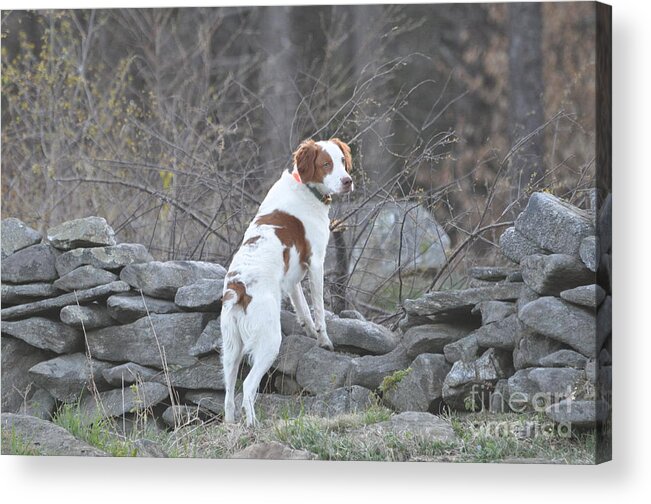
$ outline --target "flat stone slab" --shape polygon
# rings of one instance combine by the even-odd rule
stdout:
[[[105,369],[101,372],[104,378],[111,386],[117,386],[130,385],[137,382],[146,382],[151,380],[155,376],[161,373],[161,371],[143,366],[132,362],[129,362],[113,367]]]
[[[7,257],[20,250],[39,243],[42,238],[41,233],[28,226],[23,222],[16,218],[8,218],[2,220],[0,226],[0,236],[3,238],[0,240],[1,256],[3,260]]]
[[[354,319],[343,319],[336,317],[331,317],[326,320],[326,326],[328,335],[336,348],[347,351],[364,355],[368,354],[377,355],[385,354],[391,351],[397,346],[398,340],[395,334],[383,326],[371,322]]]
[[[189,351],[190,355],[197,357],[215,352],[221,353],[222,341],[220,319],[210,320],[203,330],[198,340]]]
[[[560,297],[564,300],[574,304],[594,309],[602,303],[606,296],[606,293],[603,288],[596,284],[592,284],[590,285],[586,285],[563,291],[560,293]]]
[[[468,335],[473,330],[469,327],[460,324],[440,323],[411,327],[403,336],[400,344],[406,348],[407,356],[412,359],[419,355],[427,353],[436,354],[443,353],[443,348],[448,344],[458,340]]]
[[[35,301],[56,296],[63,293],[51,283],[42,283],[37,283],[13,285],[15,284],[1,284],[1,299],[2,305],[12,305]]]
[[[484,301],[475,305],[472,311],[473,314],[481,313],[482,321],[482,325],[500,321],[506,318],[516,312],[515,304],[502,301]]]
[[[57,456],[107,456],[108,454],[78,439],[61,427],[51,422],[31,416],[8,413],[1,413],[2,430],[17,438],[40,455]]]
[[[130,289],[129,285],[120,281],[116,281],[108,284],[81,291],[61,295],[57,297],[25,304],[3,309],[0,312],[0,317],[3,321],[58,309],[68,305],[93,301],[103,298],[115,293],[125,292]]]
[[[2,282],[7,282],[19,284],[42,282],[48,282],[58,279],[58,274],[55,265],[57,257],[57,252],[54,248],[47,244],[36,244],[20,250],[2,260],[0,277],[1,275]]]
[[[114,231],[104,218],[95,216],[91,216],[83,218],[71,220],[49,228],[47,232],[47,240],[55,247],[62,250],[68,250],[79,247],[111,246],[116,244],[115,235]]]
[[[517,316],[513,314],[504,319],[490,323],[482,326],[474,332],[478,345],[484,348],[497,348],[507,350],[514,350],[516,343],[517,321]]]
[[[220,415],[224,415],[224,408],[225,394],[223,391],[205,390],[189,390],[185,395],[185,400],[197,405],[203,409],[205,409],[215,414]]]
[[[512,267],[488,266],[476,266],[469,269],[468,273],[470,277],[475,279],[494,282],[504,280],[510,275],[520,270]]]
[[[149,317],[144,317],[130,324],[119,326],[113,326],[87,332],[88,345],[92,356],[114,362],[135,362],[144,366],[151,366],[159,369],[163,368],[163,351],[167,365],[190,366],[197,362],[197,358],[188,353],[198,339],[208,321],[216,315],[204,313],[177,313],[173,314],[153,314]]]
[[[572,350],[565,349],[561,349],[543,357],[539,361],[540,367],[570,367],[578,369],[584,369],[588,361],[586,357],[579,353]]]
[[[34,347],[55,352],[59,354],[74,352],[83,349],[83,335],[80,331],[65,324],[42,317],[34,317],[13,322],[7,321],[3,322],[2,327],[2,332],[20,339]]]
[[[121,323],[132,323],[148,314],[162,314],[179,313],[183,310],[173,302],[168,300],[162,300],[135,293],[133,294],[117,294],[109,297],[106,302],[108,311],[112,318]]]
[[[111,390],[99,393],[99,397],[91,396],[87,396],[80,401],[80,410],[82,417],[86,422],[91,423],[102,418],[120,416],[127,413],[133,413],[145,410],[159,403],[168,397],[169,391],[167,387],[158,383],[146,382],[136,386]]]
[[[525,257],[521,262],[523,280],[527,286],[540,295],[559,295],[561,291],[588,284],[593,284],[597,276],[587,268],[579,258],[564,254],[552,254],[550,255],[533,255]]]
[[[293,449],[287,446],[277,442],[267,442],[265,443],[257,443],[250,446],[233,454],[230,458],[235,459],[253,459],[276,460],[312,460],[318,457],[309,451]]]
[[[120,274],[120,278],[136,289],[140,290],[147,295],[164,299],[174,300],[179,288],[190,285],[204,279],[223,279],[227,271],[221,265],[200,261],[169,261],[165,262],[151,261],[145,263],[131,264],[125,267]]]
[[[129,264],[153,261],[153,257],[149,253],[144,245],[127,243],[122,243],[114,246],[83,248],[79,248],[68,251],[58,256],[56,260],[56,268],[60,276],[63,276],[77,268],[84,265],[90,265],[100,269],[113,270],[117,270]]]
[[[387,354],[379,356],[365,356],[354,358],[351,362],[348,379],[351,384],[362,386],[368,389],[374,390],[378,389],[384,378],[392,374],[396,371],[406,369],[413,359],[408,357],[406,348],[400,345],[391,352]]]
[[[429,293],[420,298],[412,300],[405,300],[404,307],[407,312],[417,315],[426,316],[436,315],[452,311],[457,311],[461,310],[470,312],[473,307],[479,303],[492,300],[509,301],[514,301],[519,297],[522,290],[523,285],[519,283],[504,283],[490,287],[474,288],[461,290],[438,291]]]
[[[150,379],[153,382],[165,384],[169,383],[172,387],[176,387],[188,389],[203,389],[224,390],[222,366],[218,355],[212,355],[200,359],[194,364],[190,366],[172,370],[167,373],[159,373]]]
[[[80,329],[88,330],[106,327],[114,324],[115,322],[103,305],[97,304],[92,304],[88,305],[73,305],[67,306],[61,309],[60,316],[61,321],[65,324]]]
[[[66,274],[54,282],[54,286],[65,291],[83,290],[110,283],[119,279],[117,275],[111,272],[88,265],[83,265]]]
[[[175,304],[185,309],[197,311],[220,311],[224,280],[223,279],[204,279],[178,289],[174,298]]]

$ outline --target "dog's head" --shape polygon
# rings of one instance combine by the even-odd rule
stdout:
[[[314,142],[312,139],[303,141],[293,155],[294,163],[303,183],[313,185],[326,194],[343,194],[353,191],[354,185],[350,173],[352,166],[351,148],[344,142],[337,138],[333,138],[327,141]]]

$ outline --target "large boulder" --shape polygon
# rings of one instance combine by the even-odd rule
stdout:
[[[52,351],[58,354],[75,352],[82,349],[83,345],[83,335],[80,331],[65,324],[41,317],[34,317],[26,319],[20,320],[13,322],[6,321],[2,323],[2,333],[15,337],[24,341],[34,347]]]
[[[135,321],[150,314],[163,314],[178,313],[183,310],[173,302],[168,300],[162,300],[139,294],[118,294],[109,297],[106,302],[108,311],[112,318],[121,323],[130,323]]]
[[[120,273],[120,278],[136,289],[140,290],[147,295],[164,299],[174,300],[177,290],[181,287],[193,284],[202,279],[213,279],[222,280],[227,272],[221,265],[200,261],[171,261],[165,262],[151,261],[144,263],[134,263],[126,266]]]
[[[48,421],[28,415],[20,415],[3,412],[1,418],[2,432],[11,432],[13,436],[25,443],[26,447],[39,455],[62,456],[107,456],[108,454],[76,438],[65,429]]]
[[[100,359],[119,362],[131,361],[142,365],[163,368],[163,362],[169,365],[191,366],[198,360],[188,352],[198,339],[207,323],[215,315],[203,313],[178,313],[174,314],[153,314],[149,317],[144,317],[133,323],[121,326],[114,326],[87,332],[87,341],[91,355]]]
[[[575,387],[585,376],[585,371],[569,368],[529,368],[517,371],[508,380],[509,405],[512,410],[520,412],[532,409],[543,413],[548,406],[561,400],[572,396]]]
[[[517,231],[515,227],[509,227],[501,234],[499,241],[500,250],[507,258],[519,264],[524,257],[535,254],[544,254],[549,252],[538,246],[523,235]]]
[[[540,295],[559,295],[561,291],[588,284],[593,284],[597,276],[592,272],[576,257],[563,254],[552,254],[550,255],[534,255],[525,257],[521,262],[523,279],[526,285]]]
[[[38,387],[35,386],[34,381],[28,372],[33,366],[52,357],[53,353],[35,348],[20,340],[3,334],[1,338],[1,390],[1,412],[19,412],[25,401],[33,395]]]
[[[47,391],[58,400],[65,402],[73,402],[93,384],[99,390],[104,390],[109,387],[102,375],[103,370],[113,366],[112,364],[94,359],[89,359],[84,353],[67,354],[47,361],[41,362],[30,368],[29,373],[35,383]]]
[[[442,396],[442,387],[446,376],[450,370],[450,365],[442,354],[420,354],[410,365],[407,374],[396,383],[391,384],[384,392],[383,398],[392,408],[399,412],[408,411],[427,411],[438,412]]]
[[[186,389],[202,389],[223,390],[224,386],[222,366],[218,355],[212,355],[198,359],[196,363],[189,366],[171,370],[167,372],[158,374],[150,379],[150,381]]]
[[[466,336],[471,332],[472,328],[462,325],[458,325],[446,323],[438,323],[419,326],[410,328],[404,335],[400,343],[406,348],[407,356],[412,359],[421,354],[429,353],[432,354],[441,354],[445,346]]]
[[[70,292],[70,291],[87,289],[101,285],[107,284],[118,280],[118,276],[111,272],[89,265],[85,265],[79,267],[64,275],[54,282],[54,286],[62,290]]]
[[[2,219],[0,226],[0,235],[1,257],[3,261],[7,257],[20,250],[39,243],[42,237],[40,232],[33,229],[18,219],[14,218]]]
[[[351,361],[351,365],[349,373],[349,382],[354,385],[359,385],[368,389],[375,390],[379,388],[384,378],[392,374],[396,371],[406,369],[413,359],[408,357],[406,348],[400,345],[391,352],[387,354],[378,356],[369,355],[355,358]]]
[[[123,243],[112,246],[85,248],[79,248],[68,251],[58,256],[56,262],[56,268],[60,276],[63,276],[77,268],[84,265],[90,265],[100,269],[113,270],[117,270],[129,264],[153,261],[153,257],[149,253],[144,245],[138,244]]]
[[[568,345],[582,354],[593,358],[597,356],[596,319],[594,311],[579,307],[557,298],[549,296],[541,298],[525,305],[519,311],[518,316],[523,323],[538,333]]]
[[[129,285],[121,281],[111,282],[111,283],[80,291],[64,294],[57,297],[6,308],[0,310],[0,316],[2,320],[7,320],[55,310],[70,305],[89,302],[105,298],[112,294],[129,291]]]
[[[68,250],[79,247],[111,246],[116,244],[115,235],[114,231],[104,218],[93,216],[89,217],[71,220],[50,228],[47,232],[47,240],[55,247],[62,250]]]
[[[24,283],[45,282],[49,282],[59,278],[55,265],[57,254],[56,250],[48,244],[36,244],[18,251],[2,260],[1,269],[1,276],[2,282],[7,282],[19,284]]]
[[[196,311],[213,311],[218,312],[221,308],[221,302],[224,282],[223,277],[220,279],[203,279],[186,286],[180,287],[176,293],[174,300],[175,304],[185,309]]]
[[[313,347],[305,353],[298,363],[296,373],[296,379],[300,386],[310,393],[316,394],[329,391],[343,386],[347,384],[348,373],[351,365],[352,357],[349,355],[329,351],[319,347]]]
[[[327,333],[334,345],[337,349],[363,355],[369,354],[376,355],[384,354],[388,353],[394,349],[398,343],[396,335],[386,328],[378,324],[371,322],[353,319],[343,319],[336,317],[331,317],[326,320]]]
[[[103,304],[90,304],[88,305],[70,305],[61,309],[60,314],[60,318],[63,323],[73,327],[85,330],[89,330],[106,327],[114,324],[114,321]]]
[[[3,306],[10,305],[14,305],[43,299],[56,296],[62,292],[50,283],[38,282],[40,283],[22,284],[17,285],[9,284],[1,284],[1,302]]]

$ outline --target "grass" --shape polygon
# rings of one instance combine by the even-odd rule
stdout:
[[[443,416],[451,425],[457,436],[453,442],[441,442],[409,436],[383,435],[368,435],[368,426],[388,420],[395,413],[379,404],[375,404],[361,412],[325,418],[302,413],[296,417],[285,414],[264,417],[256,429],[247,428],[243,423],[224,424],[215,420],[181,427],[169,431],[144,427],[146,422],[137,423],[128,434],[119,434],[116,420],[83,418],[77,405],[66,405],[54,416],[54,422],[67,430],[76,437],[114,456],[135,456],[138,451],[138,440],[147,439],[154,442],[170,457],[215,458],[227,458],[252,444],[266,442],[279,442],[294,449],[312,452],[322,460],[409,461],[484,462],[525,461],[576,464],[593,464],[595,449],[595,436],[593,432],[568,433],[560,431],[543,415],[531,413],[523,414],[491,414],[487,412],[448,413]],[[2,431],[3,453],[10,454],[39,455],[38,451],[11,432]]]

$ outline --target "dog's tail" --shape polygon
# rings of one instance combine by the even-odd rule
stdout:
[[[242,281],[236,280],[238,281],[231,281],[227,283],[223,293],[222,302],[222,316],[229,314],[233,308],[238,307],[240,308],[245,312],[253,297],[247,293],[246,286]]]

